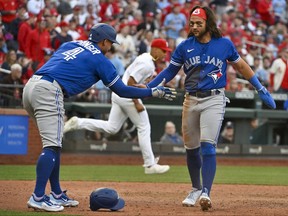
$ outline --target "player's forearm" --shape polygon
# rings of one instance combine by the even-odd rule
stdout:
[[[139,99],[132,99],[132,100],[135,105],[139,104]]]
[[[235,64],[237,71],[243,75],[243,77],[249,81],[257,91],[259,96],[261,99],[269,108],[274,109],[276,108],[276,104],[274,100],[270,94],[265,87],[261,84],[259,80],[249,65],[242,59],[240,61]]]
[[[254,74],[254,73],[251,67],[242,59],[240,61],[235,64],[235,67],[237,71],[238,72],[247,80],[251,79],[251,78]]]
[[[236,68],[238,72],[242,74],[244,78],[250,82],[256,90],[260,90],[263,86],[262,85],[258,79],[250,66],[242,59],[236,64]]]
[[[166,82],[167,83],[174,78],[177,74],[181,67],[177,67],[171,64],[169,64],[169,66],[156,76],[152,81],[147,84],[147,86],[151,88],[156,86],[160,83],[161,83],[164,78],[165,78]]]
[[[146,88],[140,88],[127,86],[123,83],[121,79],[118,79],[115,84],[110,87],[111,90],[119,96],[121,97],[128,98],[138,98],[151,97],[152,95],[151,89],[150,88],[144,89]]]

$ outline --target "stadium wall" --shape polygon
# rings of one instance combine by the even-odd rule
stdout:
[[[36,159],[37,160],[42,148],[41,139],[37,128],[35,124],[31,118],[28,118],[28,137],[27,150],[26,154],[0,154],[0,164],[35,164]],[[4,116],[9,115],[24,116],[28,116],[27,112],[23,109],[0,109],[0,115]],[[4,144],[5,143],[0,143],[0,148],[2,148]]]

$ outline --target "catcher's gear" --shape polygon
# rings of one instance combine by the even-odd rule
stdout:
[[[93,42],[97,43],[106,39],[114,43],[120,44],[116,41],[116,36],[117,34],[114,28],[111,26],[107,24],[103,23],[99,23],[95,25],[90,29],[89,37],[88,40]]]
[[[152,95],[153,97],[164,98],[170,101],[172,101],[175,97],[176,99],[176,94],[177,94],[176,90],[173,88],[164,87],[165,81],[165,77],[163,80],[157,87],[151,88],[152,92]]]
[[[122,209],[125,205],[125,201],[121,198],[119,196],[116,190],[115,190],[111,188],[106,188],[102,187],[104,188],[99,188],[93,191],[90,195],[90,208],[92,211],[96,211],[101,208],[108,209],[109,209],[112,211],[116,211]]]

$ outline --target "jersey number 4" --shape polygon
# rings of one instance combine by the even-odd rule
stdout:
[[[62,53],[65,57],[63,58],[67,61],[68,61],[72,59],[75,59],[77,55],[84,51],[84,49],[85,48],[80,47],[76,48],[66,51]]]

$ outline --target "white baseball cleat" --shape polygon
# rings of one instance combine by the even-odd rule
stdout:
[[[39,210],[51,212],[56,212],[63,211],[65,207],[52,203],[50,200],[49,196],[45,195],[44,195],[42,199],[36,201],[33,194],[28,201],[27,204],[28,208],[33,208],[35,210]]]
[[[78,117],[74,116],[72,117],[66,122],[64,126],[64,130],[63,132],[65,133],[69,131],[76,130],[78,129]]]
[[[188,195],[182,202],[182,205],[186,207],[191,207],[195,206],[196,203],[200,196],[202,192],[202,189],[198,190],[200,189],[193,188],[191,192]]]
[[[162,165],[156,164],[154,165],[153,165],[149,167],[145,167],[145,174],[161,174],[166,172],[169,171],[170,167],[169,165]]]
[[[202,211],[206,211],[210,209],[212,206],[211,200],[208,195],[207,193],[202,193],[200,197],[200,204]]]
[[[76,200],[69,198],[66,193],[67,192],[66,190],[64,191],[59,195],[58,196],[53,192],[50,193],[50,199],[52,203],[62,206],[69,207],[75,207],[79,205],[79,202]]]

